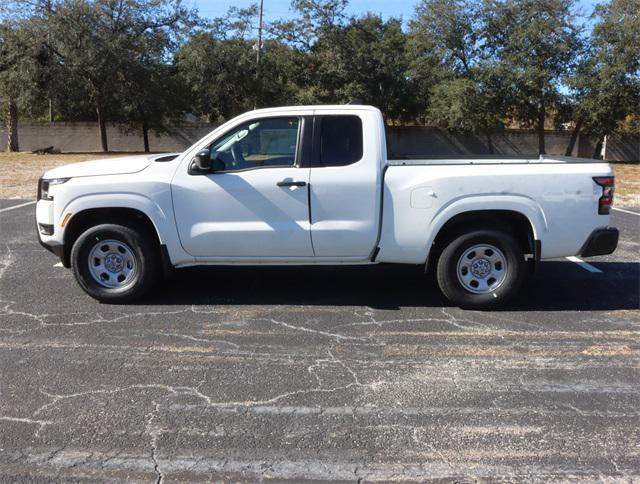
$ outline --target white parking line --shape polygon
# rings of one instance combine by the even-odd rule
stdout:
[[[28,202],[12,206],[6,208],[0,209],[0,213],[12,210],[30,205],[34,204],[37,202],[35,201],[31,201],[29,202]]]
[[[614,207],[612,207],[612,211],[613,210],[621,212],[638,216],[640,216],[640,213],[635,212],[627,210]]]
[[[64,267],[62,263],[63,262],[59,262],[55,264],[54,263],[53,267]]]
[[[573,256],[566,257],[566,259],[570,261],[575,263],[584,269],[590,272],[595,273],[602,273],[603,271],[586,262],[585,262],[577,257]]]

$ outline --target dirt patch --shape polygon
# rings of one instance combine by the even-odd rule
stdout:
[[[85,161],[106,158],[112,158],[132,155],[136,153],[88,153],[45,155],[37,155],[27,152],[14,153],[0,152],[0,199],[36,199],[37,180],[46,171],[63,165]]]
[[[591,356],[634,356],[638,354],[638,351],[632,348],[627,345],[595,345],[587,348],[580,353]]]
[[[615,163],[613,166],[616,178],[616,185],[614,202],[615,206],[624,207],[640,207],[640,163],[631,164]]]

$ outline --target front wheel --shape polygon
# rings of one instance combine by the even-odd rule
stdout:
[[[476,230],[460,235],[453,239],[440,255],[437,266],[437,278],[440,289],[451,302],[465,309],[493,309],[505,303],[516,294],[523,282],[526,272],[523,250],[513,236],[506,232],[495,230]]]
[[[129,302],[142,296],[149,291],[157,277],[159,267],[158,252],[147,235],[127,226],[116,224],[103,224],[91,228],[81,234],[72,247],[71,260],[75,278],[84,291],[96,299],[103,302],[118,303]]]

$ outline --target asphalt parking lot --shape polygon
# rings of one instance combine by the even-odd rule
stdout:
[[[38,245],[34,224],[34,204],[3,211],[25,201],[0,202],[0,481],[131,480],[154,482],[217,480],[273,480],[329,479],[347,481],[390,480],[566,480],[640,480],[640,215],[616,211],[611,220],[623,233],[619,249],[613,255],[590,259],[588,268],[567,260],[544,262],[516,301],[503,312],[471,312],[448,306],[430,280],[416,268],[388,266],[341,269],[190,269],[179,272],[174,280],[140,305],[104,306],[84,295],[67,269],[53,266],[58,260]]]

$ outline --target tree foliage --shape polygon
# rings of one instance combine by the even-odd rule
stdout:
[[[31,43],[38,49],[44,49],[52,60],[51,71],[54,75],[50,82],[49,91],[59,106],[65,106],[67,97],[72,99],[70,108],[62,108],[82,117],[91,109],[100,126],[100,139],[103,150],[107,151],[106,122],[142,120],[147,125],[152,119],[145,111],[156,114],[169,93],[165,92],[154,106],[149,106],[155,98],[150,94],[154,91],[158,95],[158,76],[149,73],[161,69],[174,47],[175,37],[180,26],[189,16],[189,12],[176,0],[47,0],[34,0],[13,10],[28,17],[38,34]],[[144,98],[145,110],[140,107]]]
[[[598,140],[619,130],[632,134],[640,135],[637,122],[640,113],[640,4],[635,0],[614,0],[610,3],[598,5],[593,15],[595,23],[592,39],[587,53],[581,61],[569,83],[573,91],[573,117],[576,122],[577,132],[581,129]],[[599,145],[597,145],[595,155],[599,154]]]
[[[424,0],[417,7],[415,16],[410,23],[410,42],[414,48],[411,63],[411,71],[423,99],[421,116],[426,122],[454,131],[478,133],[487,136],[489,147],[492,150],[491,135],[503,128],[506,115],[505,91],[499,74],[500,64],[488,55],[481,37],[482,32],[481,13],[477,3],[467,0]]]
[[[384,21],[378,16],[372,14],[359,18],[350,20],[347,24],[323,32],[311,53],[313,76],[310,91],[318,102],[331,103],[344,103],[355,99],[378,106],[388,119],[408,119],[406,100],[410,95],[409,84],[406,74],[408,67],[405,44],[407,39],[402,31],[400,21],[394,18]]]
[[[539,153],[545,154],[544,132],[548,113],[562,101],[561,87],[574,67],[582,50],[581,31],[576,22],[574,0],[485,0],[482,9],[482,40],[489,54],[496,62],[496,67],[507,88],[508,103],[520,121],[536,127],[539,139]]]
[[[33,115],[37,110],[33,108],[42,103],[50,77],[49,69],[50,57],[46,49],[39,43],[32,40],[38,36],[38,32],[30,22],[25,20],[12,24],[4,23],[0,24],[0,98],[3,104],[3,117],[7,128],[8,140],[7,146],[10,151],[19,151],[19,142],[17,128],[18,117],[20,112]]]
[[[51,105],[54,120],[98,120],[102,147],[107,150],[106,123],[118,123],[142,132],[148,151],[150,130],[158,132],[187,112],[212,122],[221,122],[252,108],[291,104],[342,103],[355,99],[380,107],[388,122],[418,122],[485,136],[491,147],[491,137],[509,124],[537,128],[540,152],[545,153],[544,129],[562,122],[574,124],[574,139],[580,131],[597,138],[617,132],[637,133],[640,122],[640,25],[638,0],[609,0],[594,9],[592,32],[586,32],[576,15],[576,0],[420,0],[409,22],[370,13],[359,16],[347,16],[348,0],[291,0],[292,18],[263,23],[262,44],[258,45],[259,18],[257,4],[232,8],[221,18],[205,20],[176,0],[7,0],[0,5],[0,94],[13,140],[9,147],[17,149],[17,116],[40,118]]]

